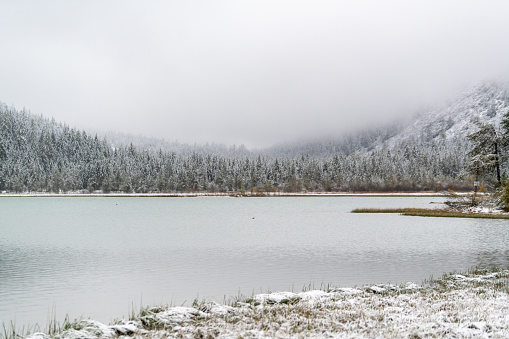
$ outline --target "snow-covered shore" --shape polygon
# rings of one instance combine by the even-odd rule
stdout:
[[[50,193],[36,192],[16,193],[0,192],[0,197],[241,197],[286,196],[347,196],[376,196],[399,197],[445,197],[448,193],[440,192],[295,192],[297,193],[285,192],[243,193],[237,192],[216,193],[200,192],[178,193],[118,193],[114,192],[110,193],[103,193],[99,192],[91,193],[72,192],[66,193]],[[457,193],[460,195],[469,193]]]
[[[328,291],[315,290],[298,293],[282,292],[256,295],[242,300],[232,300],[228,306],[208,302],[194,303],[192,307],[154,307],[145,309],[128,320],[119,320],[113,325],[107,325],[91,320],[83,320],[68,324],[52,335],[37,333],[30,335],[29,339],[58,338],[113,338],[127,336],[143,338],[161,338],[172,337],[195,338],[284,338],[292,337],[379,338],[467,337],[492,338],[509,338],[509,270],[495,272],[479,271],[467,274],[449,274],[422,287],[410,282],[399,286],[382,284],[365,286],[357,288],[333,288]]]

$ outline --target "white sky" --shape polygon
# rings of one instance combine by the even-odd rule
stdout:
[[[444,98],[465,85],[488,79],[506,79],[509,74],[509,1],[472,0],[332,1],[269,0],[159,1],[40,1],[0,1],[0,101],[68,123],[71,127],[120,131],[192,143],[217,142],[249,146],[264,146],[297,138],[340,133],[355,127],[405,114]]]

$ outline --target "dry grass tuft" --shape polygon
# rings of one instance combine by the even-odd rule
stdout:
[[[439,209],[399,208],[388,209],[370,208],[361,208],[352,210],[352,213],[396,213],[407,216],[435,217],[447,217],[464,218],[499,219],[509,219],[509,214],[482,213],[466,212],[461,212],[443,209]]]

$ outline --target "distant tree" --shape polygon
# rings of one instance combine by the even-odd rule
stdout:
[[[493,124],[487,123],[478,123],[479,130],[476,132],[469,135],[468,138],[473,144],[473,149],[469,152],[470,160],[467,166],[467,170],[477,178],[489,176],[495,174],[497,185],[501,186],[501,151],[503,143],[503,137],[502,133],[497,131]]]
[[[501,125],[500,123],[501,131],[501,145],[505,153],[508,153],[509,145],[509,111],[502,116]]]

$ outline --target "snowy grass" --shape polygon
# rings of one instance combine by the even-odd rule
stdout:
[[[300,293],[280,292],[254,295],[250,297],[237,297],[222,305],[211,302],[194,302],[192,307],[177,307],[161,306],[144,308],[126,320],[118,320],[109,326],[90,319],[71,322],[66,321],[62,326],[45,333],[39,332],[31,334],[10,332],[4,328],[4,338],[11,339],[23,337],[33,339],[60,338],[113,338],[129,336],[139,338],[161,338],[170,337],[193,338],[268,338],[309,337],[364,338],[421,338],[425,337],[486,338],[501,338],[509,336],[509,270],[492,269],[447,274],[438,279],[431,279],[420,286],[413,283],[406,283],[401,285],[381,284],[350,288],[329,288],[325,290],[308,290]]]
[[[361,208],[352,210],[352,213],[397,213],[408,216],[436,217],[444,217],[467,218],[501,219],[509,219],[509,214],[495,213],[487,213],[468,211],[464,212],[454,211],[443,209],[430,209],[408,208],[380,209],[376,208]]]

